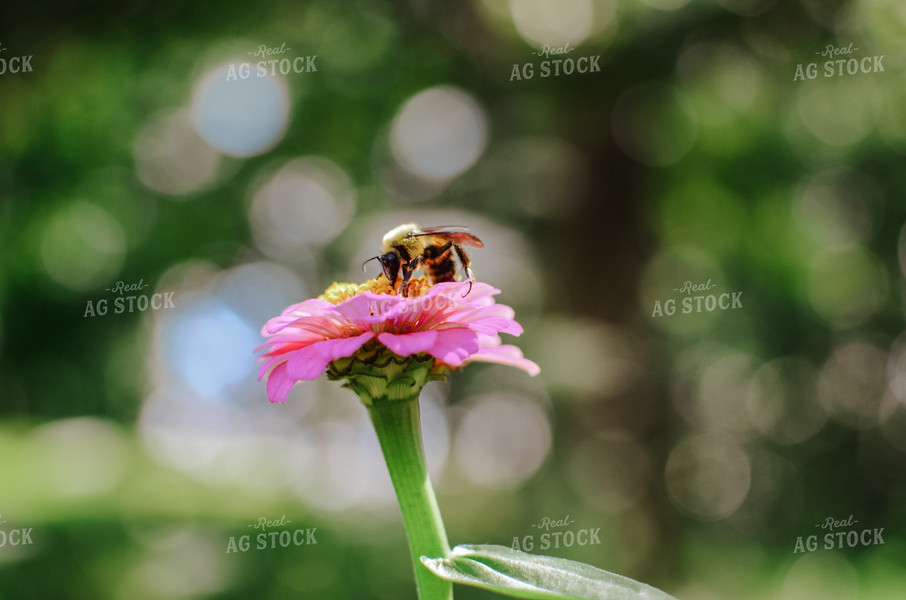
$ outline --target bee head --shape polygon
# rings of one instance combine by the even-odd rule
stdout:
[[[391,285],[394,285],[399,274],[401,266],[400,255],[396,252],[387,252],[381,255],[373,257],[365,261],[362,266],[363,270],[365,270],[365,265],[372,260],[377,260],[380,262],[383,273]]]
[[[401,266],[400,255],[396,252],[388,252],[377,257],[382,267],[383,272],[385,276],[392,285],[394,284],[400,271]]]

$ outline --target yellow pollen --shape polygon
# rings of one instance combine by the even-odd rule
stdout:
[[[361,284],[341,282],[333,282],[318,298],[337,305],[354,296],[367,292],[392,295],[396,293],[382,274]],[[408,285],[408,298],[423,296],[430,286],[425,276],[411,279]]]

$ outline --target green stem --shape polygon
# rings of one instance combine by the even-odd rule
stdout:
[[[452,584],[435,576],[420,561],[421,556],[432,558],[448,557],[450,550],[449,545],[427,468],[422,440],[419,413],[419,403],[417,397],[403,400],[376,402],[366,406],[377,435],[401,510],[412,556],[420,600],[452,600]]]

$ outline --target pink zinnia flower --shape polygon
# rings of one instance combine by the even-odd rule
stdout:
[[[442,282],[429,287],[424,295],[405,298],[394,294],[363,291],[334,304],[322,298],[308,300],[289,307],[279,316],[268,321],[262,329],[262,335],[270,338],[256,350],[267,348],[259,375],[259,380],[268,373],[267,394],[271,402],[282,403],[296,381],[315,380],[337,359],[354,356],[372,339],[396,355],[403,357],[427,354],[435,360],[435,369],[442,371],[476,361],[497,363],[518,367],[535,376],[541,369],[525,357],[517,347],[503,344],[499,334],[521,335],[523,329],[514,319],[514,310],[508,306],[495,303],[493,296],[500,291],[482,282]],[[350,292],[350,284],[336,284],[324,294],[347,296]],[[365,289],[378,289],[378,284],[365,284]]]

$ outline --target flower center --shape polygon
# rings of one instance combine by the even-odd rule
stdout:
[[[391,287],[388,281],[382,274],[377,277],[369,280],[361,284],[341,282],[333,282],[318,298],[337,305],[354,296],[369,292],[376,294],[396,295],[396,291]],[[408,286],[408,298],[416,298],[424,295],[431,286],[426,276],[410,279]]]

